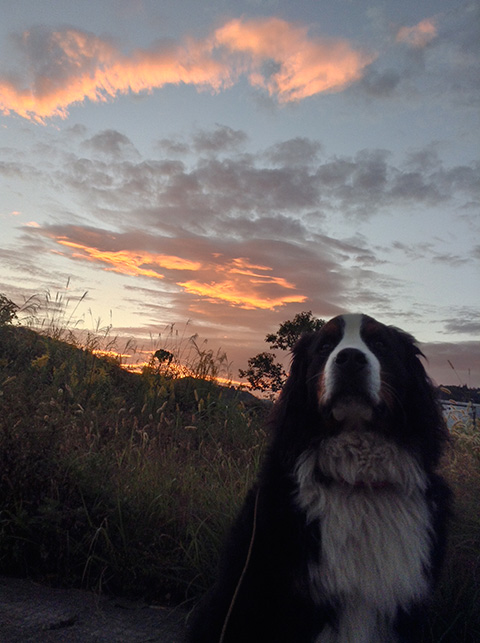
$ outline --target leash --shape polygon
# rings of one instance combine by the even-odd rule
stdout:
[[[228,625],[236,600],[251,558],[256,531],[257,515],[258,503],[260,488],[258,488],[255,497],[252,531],[251,537],[245,563],[238,581],[230,604],[223,625],[218,643],[224,643],[224,640]]]

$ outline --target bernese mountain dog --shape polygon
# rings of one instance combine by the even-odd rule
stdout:
[[[217,582],[195,614],[190,634],[191,643],[394,643],[420,640],[424,615],[443,558],[450,490],[436,470],[448,434],[430,381],[419,358],[423,355],[411,335],[364,315],[352,314],[335,317],[315,333],[303,335],[295,345],[290,374],[271,415],[272,438],[256,484],[249,494],[226,542]]]

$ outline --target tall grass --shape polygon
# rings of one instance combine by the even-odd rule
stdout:
[[[480,506],[480,421],[473,422],[464,418],[456,423],[451,430],[452,443],[443,465],[443,472],[454,492],[454,505],[450,528],[449,544],[444,571],[436,596],[430,627],[430,641],[441,642],[475,642],[480,640]]]
[[[81,585],[126,593],[141,593],[157,598],[168,596],[176,600],[197,594],[209,584],[223,534],[253,478],[265,438],[262,428],[263,405],[244,403],[238,391],[216,385],[212,379],[178,378],[162,372],[161,363],[153,361],[138,375],[121,370],[113,361],[26,328],[0,325],[0,548],[0,572],[31,575],[62,584]]]

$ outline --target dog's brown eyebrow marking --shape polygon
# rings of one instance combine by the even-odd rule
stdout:
[[[367,335],[371,335],[375,334],[379,332],[383,329],[383,325],[375,320],[370,318],[365,318],[362,327],[362,331]]]
[[[329,322],[321,329],[322,335],[332,338],[337,337],[341,329],[341,323],[337,317]]]

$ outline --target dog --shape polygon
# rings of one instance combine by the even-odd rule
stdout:
[[[450,491],[436,470],[448,436],[431,383],[419,358],[424,357],[411,335],[365,315],[352,314],[335,317],[316,332],[304,335],[296,343],[289,376],[271,415],[272,438],[257,482],[247,497],[226,543],[216,584],[194,616],[190,643],[395,643],[420,640],[423,618],[444,557]]]

